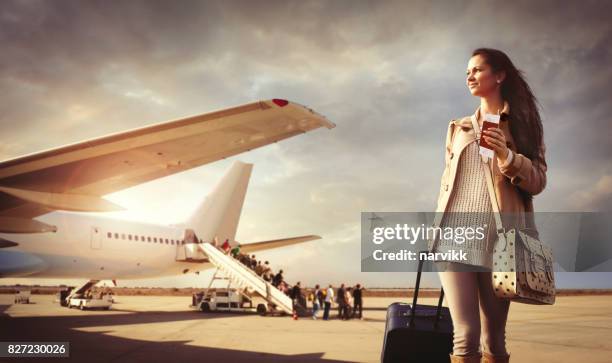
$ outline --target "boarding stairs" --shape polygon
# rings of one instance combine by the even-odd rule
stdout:
[[[201,297],[204,299],[208,298],[212,298],[214,294],[212,290],[221,291],[228,291],[233,288],[231,279],[225,276],[222,271],[218,268],[216,268],[212,278],[208,286],[205,291],[207,292]],[[235,291],[242,297],[243,301],[238,307],[238,310],[242,309],[244,303],[248,303],[252,309],[252,298],[247,288],[236,288]],[[228,307],[231,312],[232,309],[232,304],[230,303]],[[215,285],[215,281],[220,281],[216,287]]]
[[[90,289],[96,285],[101,281],[99,280],[89,280],[82,285],[72,290],[65,299],[65,303],[71,301],[69,300],[77,296],[83,296],[86,291]]]
[[[266,281],[252,270],[232,257],[226,254],[210,243],[193,244],[207,257],[210,262],[230,280],[233,286],[240,288],[246,288],[262,296],[269,304],[273,304],[276,308],[289,314],[293,313],[293,308],[292,299],[279,290],[270,283]]]

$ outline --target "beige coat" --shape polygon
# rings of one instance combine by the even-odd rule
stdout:
[[[527,228],[532,229],[533,235],[537,237],[537,233],[533,219],[533,203],[529,202],[526,206],[518,190],[519,187],[533,195],[540,193],[545,188],[547,165],[545,159],[545,144],[540,148],[538,157],[531,160],[518,152],[509,128],[509,120],[500,121],[500,127],[505,137],[507,146],[515,154],[512,162],[507,166],[500,168],[496,157],[489,164],[493,177],[494,188],[505,228]],[[434,223],[434,226],[439,226],[443,212],[445,212],[450,196],[453,190],[460,156],[464,149],[475,137],[471,118],[480,119],[480,106],[473,115],[453,120],[449,124],[446,138],[445,169],[442,176]],[[495,229],[490,227],[489,241],[496,241]],[[509,114],[509,106],[506,101],[502,113]],[[489,251],[493,251],[493,246],[487,246]],[[527,217],[524,212],[528,212]]]

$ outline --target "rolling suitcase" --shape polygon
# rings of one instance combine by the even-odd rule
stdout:
[[[381,358],[381,363],[410,362],[426,362],[430,363],[445,362],[450,362],[450,356],[453,346],[453,329],[451,317],[448,308],[442,306],[444,295],[442,288],[437,306],[418,305],[417,303],[423,262],[419,261],[416,283],[412,305],[403,303],[393,303],[388,307],[383,347]]]

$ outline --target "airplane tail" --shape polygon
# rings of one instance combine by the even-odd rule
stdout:
[[[222,244],[227,238],[230,243],[234,243],[239,220],[253,164],[236,161],[210,194],[203,200],[194,213],[188,220],[186,224],[187,228],[193,229],[197,238],[205,242],[211,242],[216,238]]]

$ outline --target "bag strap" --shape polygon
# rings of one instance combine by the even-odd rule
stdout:
[[[485,175],[487,186],[488,192],[491,202],[496,225],[497,233],[506,233],[502,223],[499,207],[496,195],[494,189],[490,166],[488,158],[480,154],[479,155],[482,162],[481,164]],[[474,116],[470,117],[475,133],[475,137],[477,142],[479,141],[481,136],[480,128]]]

